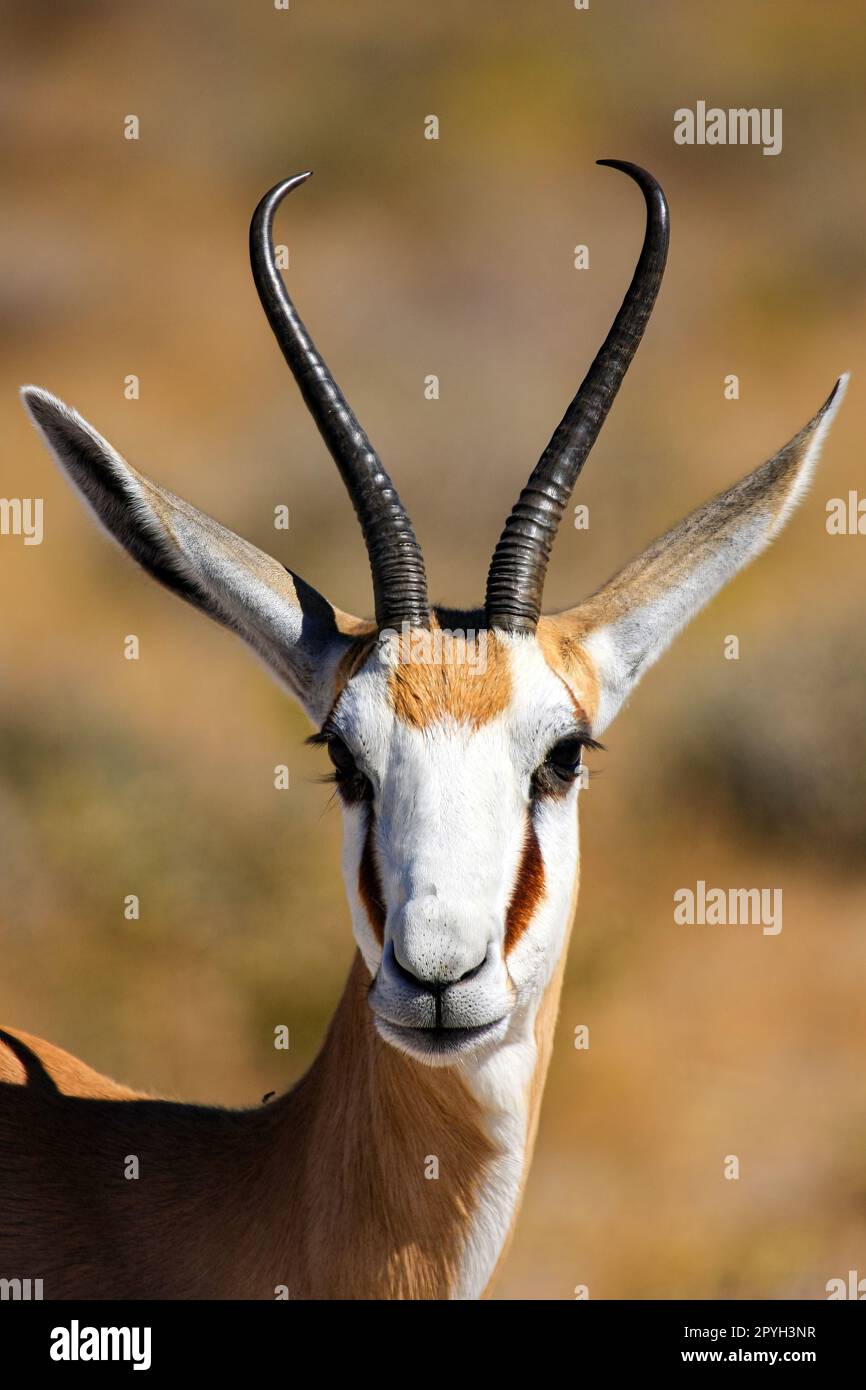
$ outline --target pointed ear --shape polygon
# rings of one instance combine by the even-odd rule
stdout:
[[[83,418],[49,393],[34,387],[22,388],[23,402],[50,449],[106,530],[139,564],[169,589],[241,636],[288,687],[314,721],[321,723],[335,698],[337,669],[353,640],[371,627],[333,608],[321,595],[275,560],[195,508],[137,472]]]
[[[706,504],[661,538],[581,605],[556,616],[541,619],[538,638],[556,655],[567,677],[569,665],[585,674],[587,656],[598,678],[598,710],[593,722],[594,733],[606,727],[645,671],[655,662],[677,633],[714,597],[724,584],[761,552],[781,529],[808,487],[822,444],[848,383],[844,375],[817,414],[782,450],[741,481]]]

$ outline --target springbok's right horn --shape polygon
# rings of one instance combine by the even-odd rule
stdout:
[[[486,595],[487,622],[491,627],[511,632],[534,632],[540,617],[545,576],[554,539],[579,474],[600,431],[642,337],[658,293],[666,261],[669,238],[669,212],[662,188],[648,172],[633,164],[615,160],[601,160],[597,163],[624,171],[639,185],[646,201],[647,223],[642,250],[628,291],[611,328],[578,391],[509,516],[489,567]]]

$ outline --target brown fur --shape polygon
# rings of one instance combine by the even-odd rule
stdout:
[[[459,659],[424,662],[414,659],[401,637],[401,659],[395,666],[389,678],[389,697],[397,717],[414,728],[422,729],[437,721],[450,717],[476,728],[494,719],[506,709],[511,699],[512,683],[507,652],[492,630],[484,633],[486,644],[486,669],[481,670]],[[455,649],[459,650],[462,639],[454,638]]]
[[[528,819],[523,850],[514,888],[507,912],[504,936],[504,950],[506,955],[511,951],[530,924],[535,913],[543,900],[545,889],[544,863],[539,844],[532,822]]]
[[[536,636],[544,658],[548,665],[562,681],[572,701],[576,717],[591,727],[598,710],[600,695],[599,683],[595,667],[582,645],[582,640],[587,634],[588,626],[581,618],[581,610],[575,609],[559,615],[542,616],[538,625]]]
[[[272,1298],[281,1284],[296,1298],[443,1298],[453,1290],[479,1184],[493,1152],[484,1132],[482,1112],[456,1071],[429,1070],[379,1040],[365,999],[370,980],[358,955],[319,1057],[298,1085],[279,1100],[249,1111],[228,1111],[145,1098],[100,1076],[52,1046],[20,1035],[0,1055],[0,1268],[7,1277],[32,1273],[44,1279],[45,1298]],[[140,1158],[140,1178],[128,1181],[122,1173],[129,1154]],[[424,1177],[428,1155],[439,1159],[438,1180]]]
[[[128,1088],[97,1072],[68,1053],[52,1044],[20,1031],[13,1034],[0,1029],[0,1083],[29,1086],[33,1091],[41,1090],[46,1094],[58,1093],[69,1096],[87,1096],[94,1098],[126,1100],[146,1098],[144,1094]]]

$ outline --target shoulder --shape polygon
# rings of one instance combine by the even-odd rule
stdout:
[[[138,1099],[147,1097],[99,1073],[59,1047],[24,1032],[0,1029],[0,1083],[21,1085],[45,1092],[58,1092],[70,1096],[112,1099]]]

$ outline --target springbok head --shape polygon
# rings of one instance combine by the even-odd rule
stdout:
[[[253,216],[250,236],[252,271],[261,302],[287,363],[348,489],[370,557],[376,620],[349,617],[284,566],[135,470],[80,416],[42,389],[24,387],[24,402],[56,457],[111,535],[162,584],[246,639],[304,707],[331,759],[345,817],[344,868],[356,939],[370,975],[369,1000],[376,1026],[387,1042],[430,1065],[484,1058],[523,1035],[562,953],[572,915],[578,864],[577,807],[583,755],[608,725],[633,687],[685,623],[775,536],[804,492],[844,386],[844,377],[812,420],[774,457],[663,536],[594,594],[566,612],[542,616],[543,585],[551,549],[574,485],[640,342],[660,286],[670,238],[667,203],[655,178],[633,164],[609,160],[638,184],[647,205],[646,232],[636,271],[607,337],[509,516],[490,564],[484,606],[459,613],[430,605],[422,551],[394,486],[291,303],[275,263],[272,230],[275,209],[308,175],[284,180],[264,197]]]

